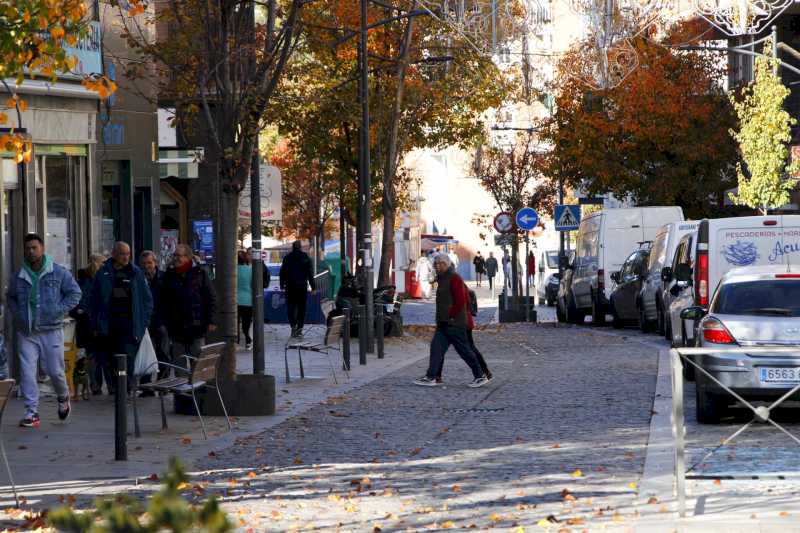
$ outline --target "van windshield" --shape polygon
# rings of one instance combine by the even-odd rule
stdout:
[[[553,269],[557,269],[559,261],[558,262],[558,257],[559,251],[547,251],[546,254],[547,260],[547,264],[548,268]]]
[[[785,280],[762,280],[725,284],[721,286],[711,306],[711,313],[722,314],[756,316],[800,317],[800,279],[789,279]]]

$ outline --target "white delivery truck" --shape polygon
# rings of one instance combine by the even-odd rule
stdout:
[[[682,251],[670,271],[665,272],[665,280],[672,280],[671,289],[673,297],[669,307],[673,345],[693,344],[694,324],[689,321],[684,322],[680,317],[680,312],[684,309],[695,305],[707,310],[711,298],[724,274],[733,268],[760,265],[800,265],[800,215],[776,215],[707,219],[701,220],[696,236],[689,236],[684,243],[691,248]]]
[[[610,275],[620,269],[626,258],[644,242],[653,241],[659,229],[665,224],[684,220],[682,209],[676,206],[606,209],[592,214],[581,220],[576,243],[575,258],[571,265],[572,273],[570,290],[566,292],[564,302],[570,321],[581,322],[586,314],[591,313],[594,325],[604,325],[605,321],[612,284]]]

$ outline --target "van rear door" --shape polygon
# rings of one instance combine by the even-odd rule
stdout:
[[[784,215],[782,216],[761,216],[732,218],[709,220],[709,290],[713,293],[723,275],[733,268],[758,265],[785,265],[789,264],[800,265],[800,215]]]

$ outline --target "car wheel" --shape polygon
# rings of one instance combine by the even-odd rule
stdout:
[[[714,424],[719,423],[726,410],[726,406],[722,399],[715,395],[708,392],[705,386],[701,384],[697,384],[696,389],[696,415],[698,423],[705,424]]]
[[[601,309],[597,302],[595,297],[593,295],[592,300],[592,325],[594,326],[601,327],[606,325],[606,316],[605,311]]]
[[[640,330],[644,333],[648,333],[654,331],[654,325],[652,321],[647,320],[644,308],[640,302],[639,306],[639,326]]]
[[[574,324],[582,324],[584,321],[584,315],[580,313],[577,307],[574,302],[574,297],[566,306],[566,318],[567,322]]]

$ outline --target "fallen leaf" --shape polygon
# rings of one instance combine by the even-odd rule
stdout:
[[[190,484],[185,482],[181,482],[177,487],[177,490],[181,491],[190,488],[191,486]]]
[[[273,510],[271,513],[272,518],[279,520],[283,517],[282,516],[281,512],[277,510]]]
[[[496,513],[492,513],[489,517],[489,520],[492,522],[499,522],[503,520],[503,517],[501,516]]]
[[[715,479],[713,482],[714,485],[721,485],[721,480],[719,479]]]
[[[181,440],[181,444],[186,445],[188,445],[192,443],[192,439],[188,437],[183,437]]]
[[[422,452],[422,448],[415,448],[409,452],[410,457],[411,456],[415,456]]]
[[[250,471],[247,475],[248,478],[252,479],[257,477],[257,473],[252,471]]]
[[[557,449],[561,447],[560,444],[556,443],[557,444],[553,444],[550,448],[553,449]]]
[[[382,532],[382,528],[378,525],[374,525],[373,528],[373,533],[380,533]]]
[[[751,514],[750,517],[752,519],[757,519],[757,515],[755,514]]]
[[[658,503],[658,499],[656,497],[652,496],[648,499],[647,503],[650,504],[654,504]]]
[[[659,508],[658,512],[661,513],[665,513],[669,512],[669,510],[667,506],[663,505]]]
[[[572,472],[571,476],[574,478],[579,478],[583,476],[581,469],[576,469],[576,470]]]
[[[461,487],[458,485],[456,484],[452,486],[452,491],[455,492],[459,492],[461,491]]]
[[[147,477],[148,480],[153,481],[159,481],[159,476],[156,474],[154,473]]]
[[[445,529],[451,529],[456,527],[455,523],[452,521],[448,520],[440,524],[440,528]]]
[[[636,482],[630,482],[628,485],[628,487],[634,490],[636,490],[638,486]]]
[[[573,517],[567,519],[566,522],[567,525],[575,526],[580,525],[584,525],[585,523],[585,519],[581,517]]]
[[[302,465],[303,463],[302,459],[298,456],[293,460],[293,464],[298,465]]]
[[[791,514],[785,511],[783,511],[779,513],[779,516],[783,517],[787,517]]]
[[[615,522],[624,522],[625,520],[625,518],[620,514],[616,512],[612,515],[612,520]]]

